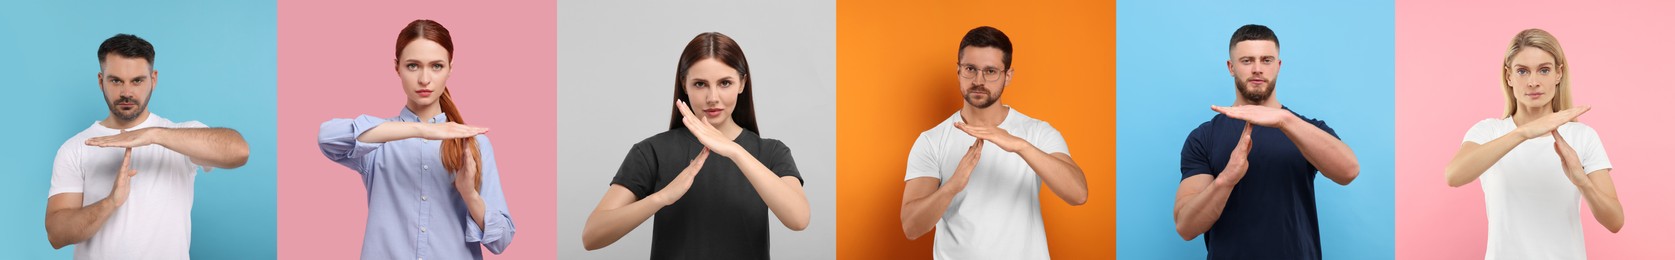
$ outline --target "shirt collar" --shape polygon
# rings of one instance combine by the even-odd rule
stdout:
[[[399,121],[406,122],[436,123],[447,122],[446,113],[439,113],[430,120],[432,121],[426,122],[420,121],[417,115],[407,107],[403,106],[400,113],[398,117]]]

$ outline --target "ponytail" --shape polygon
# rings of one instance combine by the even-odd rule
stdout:
[[[465,160],[471,160],[475,166],[474,170],[478,173],[474,182],[476,188],[480,189],[482,181],[482,167],[481,154],[474,137],[444,140],[441,149],[441,158],[445,169],[452,173],[460,172],[465,164]],[[439,99],[441,109],[449,122],[460,124],[466,124],[451,97],[451,91],[444,89]],[[470,150],[471,158],[466,158],[464,153]]]

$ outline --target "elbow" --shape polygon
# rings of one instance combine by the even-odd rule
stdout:
[[[801,231],[805,230],[808,224],[808,218],[805,216],[797,221],[791,222],[787,222],[783,223],[785,227],[793,231]]]
[[[1087,202],[1088,196],[1084,189],[1084,192],[1078,196],[1071,197],[1066,199],[1067,203],[1072,206],[1079,206],[1083,205]]]
[[[1457,188],[1466,184],[1469,181],[1463,181],[1456,178],[1456,174],[1457,170],[1452,167],[1450,167],[1445,170],[1445,181],[1449,187]]]
[[[609,245],[609,243],[602,242],[601,239],[597,238],[596,235],[590,233],[585,230],[582,238],[584,249],[587,251],[592,251],[603,248]]]
[[[1176,224],[1176,230],[1178,234],[1183,241],[1190,241],[1198,235],[1197,233],[1187,230],[1189,228],[1179,223]]]
[[[1359,176],[1360,169],[1359,164],[1357,160],[1352,160],[1343,167],[1342,173],[1339,178],[1333,180],[1337,183],[1342,186],[1346,186],[1348,185]]]
[[[233,156],[227,166],[222,168],[226,169],[231,169],[238,168],[244,166],[248,162],[248,158],[250,153],[247,145],[241,145],[231,152]]]

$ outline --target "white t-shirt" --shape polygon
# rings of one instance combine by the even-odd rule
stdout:
[[[158,145],[133,148],[131,166],[139,173],[130,179],[128,200],[110,215],[101,228],[90,239],[75,244],[75,259],[189,259],[194,180],[198,167],[188,157]],[[96,122],[91,126],[64,142],[58,150],[54,163],[49,196],[65,193],[82,193],[84,206],[92,204],[109,196],[123,159],[124,148],[103,148],[85,145],[88,138],[120,134],[120,130],[105,127]],[[152,127],[187,128],[208,127],[196,121],[175,123],[151,113],[145,121],[129,130]]]
[[[1479,177],[1485,197],[1489,229],[1486,259],[1586,259],[1580,212],[1579,190],[1564,173],[1560,159],[1553,146],[1555,139],[1549,135],[1524,141],[1509,152]],[[1581,123],[1569,122],[1556,129],[1577,153],[1584,172],[1591,173],[1612,167],[1597,133],[1591,128]],[[1518,126],[1509,118],[1483,120],[1471,128],[1463,141],[1484,144],[1514,131]]]
[[[948,208],[936,225],[934,245],[935,259],[1050,259],[1038,197],[1041,183],[1035,172],[1019,155],[1007,152],[992,144],[984,144],[979,162],[974,168],[966,188],[952,199]],[[953,175],[959,163],[976,139],[953,126],[954,122],[964,122],[957,112],[949,118],[921,134],[910,152],[905,180],[924,177],[946,180]],[[1027,141],[1046,153],[1070,153],[1061,134],[1047,123],[1026,116],[1010,108],[1008,114],[998,127]]]

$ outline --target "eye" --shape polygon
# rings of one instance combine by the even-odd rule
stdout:
[[[966,66],[962,68],[965,72],[975,72],[978,70],[973,66]]]
[[[987,69],[983,70],[983,73],[987,75],[991,75],[998,74],[998,70],[992,69]]]
[[[112,78],[113,79],[108,79],[108,82],[112,84],[120,84],[122,83],[121,80]]]
[[[143,84],[144,82],[144,80],[142,79],[137,79],[132,81],[129,83],[136,84]]]
[[[408,70],[418,70],[419,68],[420,67],[416,64],[410,63],[405,66]]]
[[[1539,73],[1545,75],[1550,73],[1551,72],[1551,68],[1544,67],[1539,69]]]
[[[439,64],[432,64],[432,70],[439,70],[443,69],[443,65]]]
[[[699,81],[693,83],[693,87],[698,88],[703,88],[707,86],[707,83],[705,82]]]
[[[721,87],[728,87],[732,85],[734,83],[730,80],[722,80],[724,81],[720,81],[719,83]]]

